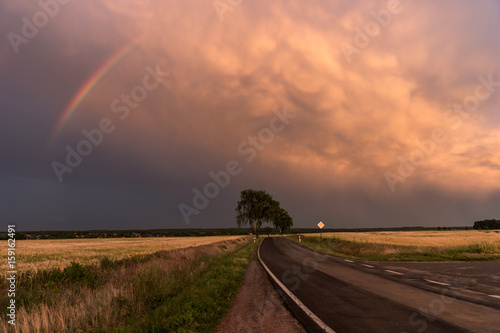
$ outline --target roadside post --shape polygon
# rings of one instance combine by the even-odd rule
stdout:
[[[318,224],[318,226],[320,229],[321,230],[324,226],[323,222],[320,221]],[[320,231],[320,243],[322,243],[322,234]]]
[[[299,244],[301,241],[301,235],[299,235]]]

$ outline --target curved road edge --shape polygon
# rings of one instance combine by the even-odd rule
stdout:
[[[260,263],[265,270],[268,275],[273,283],[277,288],[279,292],[280,296],[286,299],[289,306],[292,311],[299,319],[309,331],[314,332],[321,332],[334,333],[336,332],[327,325],[318,317],[306,306],[284,285],[276,277],[270,270],[261,258],[260,253],[260,247],[262,243],[266,240],[264,238],[259,244],[257,254]]]

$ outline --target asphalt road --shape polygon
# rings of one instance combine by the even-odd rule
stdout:
[[[393,263],[387,264],[352,261],[320,254],[283,238],[265,238],[261,244],[260,255],[262,260],[279,280],[306,306],[326,324],[336,332],[416,332],[420,333],[441,332],[500,332],[500,310],[494,307],[500,300],[490,296],[488,292],[496,291],[497,286],[488,286],[497,280],[486,276],[498,274],[494,265],[486,263],[485,274],[481,273],[481,263],[475,263],[471,275],[483,274],[481,286],[487,286],[486,294],[462,285],[458,287],[450,283],[441,281],[444,272],[461,271],[459,264],[440,270],[439,264],[432,264],[430,269],[423,264],[416,268],[410,265]],[[470,293],[472,298],[467,302]]]

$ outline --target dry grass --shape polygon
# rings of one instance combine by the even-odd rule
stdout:
[[[303,244],[312,248],[332,254],[367,260],[396,261],[439,261],[450,260],[454,261],[461,260],[500,260],[500,231],[493,230],[489,231],[469,230],[435,231],[400,231],[366,232],[323,233],[323,239],[322,243],[318,234],[305,234],[303,238]],[[297,242],[297,236],[288,237]]]
[[[64,300],[53,308],[43,304],[36,311],[28,312],[23,307],[18,310],[15,332],[63,332],[69,330],[73,332],[82,332],[99,326],[99,321],[107,322],[112,321],[117,322],[112,313],[112,301],[118,297],[124,297],[131,298],[131,294],[130,290],[118,290],[112,284],[108,284],[103,288],[99,290],[83,290],[80,295],[80,299],[76,301]],[[2,321],[0,328],[7,329],[8,325]]]
[[[427,247],[457,247],[481,244],[500,244],[500,231],[458,230],[450,231],[395,231],[373,232],[352,232],[330,233],[323,233],[323,237],[333,237],[345,240],[363,243],[370,243],[394,245],[420,246]],[[317,234],[305,234],[305,236],[320,236]]]
[[[205,245],[221,241],[241,238],[246,236],[208,236],[206,237],[138,238],[104,239],[68,239],[46,240],[20,240],[16,241],[16,254],[17,268],[18,272],[24,272],[30,270],[34,271],[58,268],[63,268],[69,266],[72,261],[85,265],[98,263],[100,258],[107,256],[110,260],[114,260],[126,258],[137,255],[142,255],[164,250],[168,251],[195,246]],[[0,255],[0,271],[4,275],[7,270],[7,254],[4,250]],[[1,241],[0,244],[6,244],[7,241]]]
[[[175,239],[174,244],[168,243],[170,249],[174,246],[185,248],[171,252],[159,252],[157,256],[151,260],[110,271],[112,275],[106,284],[96,289],[84,287],[72,286],[71,291],[67,291],[53,307],[44,303],[36,305],[30,310],[23,307],[18,308],[16,316],[16,327],[11,332],[104,332],[117,330],[127,332],[137,331],[134,327],[130,328],[126,324],[135,316],[139,314],[140,319],[151,310],[150,295],[156,296],[155,291],[163,288],[173,295],[185,289],[195,281],[208,265],[223,254],[235,251],[248,243],[248,237],[242,236],[227,236],[222,237],[208,237],[192,239],[185,238]],[[107,249],[111,244],[124,244],[111,240],[80,240],[72,242],[81,245],[78,249],[87,249],[86,245],[94,243]],[[132,239],[127,244],[143,245],[148,244],[150,252],[154,251],[152,244],[161,245],[160,240],[146,239],[142,240]],[[7,331],[11,328],[3,318],[0,322],[0,332]],[[225,242],[199,247],[186,248],[198,242],[205,244],[213,243],[223,241]],[[121,249],[115,255],[132,252],[137,253],[137,247],[134,251]],[[51,250],[58,249],[65,253],[64,248],[53,246]],[[39,240],[34,242],[42,244]]]

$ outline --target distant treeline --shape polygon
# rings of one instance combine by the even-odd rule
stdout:
[[[490,220],[486,220],[478,221],[474,222],[474,224],[473,228],[476,229],[480,230],[489,229],[500,229],[500,220],[492,219],[488,219]]]
[[[218,229],[165,229],[143,230],[100,230],[78,231],[28,231],[24,232],[16,231],[15,239],[63,239],[96,238],[122,238],[145,237],[174,237],[205,236],[242,235],[247,235],[253,232],[250,228],[220,228]],[[342,229],[338,228],[293,228],[287,233],[295,234],[337,232],[365,232],[388,231],[407,231],[430,230],[465,230],[471,227],[432,227],[412,226],[410,227],[363,228]],[[265,227],[260,230],[264,234],[277,234],[277,230],[269,227]],[[0,232],[0,240],[6,240],[8,236],[6,232]],[[488,229],[500,228],[497,226],[494,228],[488,225]],[[473,228],[478,229],[476,226],[476,221]],[[497,221],[495,220],[485,220],[488,221]],[[487,229],[483,227],[479,229]]]
[[[145,237],[177,237],[200,236],[242,235],[249,235],[249,229],[227,228],[229,229],[168,229],[146,230],[100,230],[78,231],[30,231],[22,232],[16,231],[15,236],[16,239],[67,239],[90,238],[122,238]],[[8,236],[6,232],[0,232],[0,240],[6,240]]]
[[[317,228],[293,228],[288,232],[294,234],[311,233],[315,233],[340,232],[368,232],[391,231],[414,231],[437,230],[466,230],[471,227],[434,227],[412,226],[408,227],[392,227],[370,228],[354,228],[350,229],[330,228],[325,228],[321,229]]]

